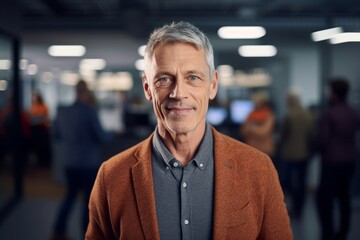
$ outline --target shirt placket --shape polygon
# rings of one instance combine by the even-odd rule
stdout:
[[[180,184],[181,209],[181,217],[182,239],[185,240],[190,240],[192,235],[191,232],[192,225],[191,218],[192,211],[191,208],[191,191],[190,179],[192,175],[195,170],[195,166],[191,161],[186,167],[182,169],[183,172]]]

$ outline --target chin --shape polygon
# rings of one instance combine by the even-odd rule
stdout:
[[[191,131],[191,127],[190,129],[187,125],[186,127],[180,126],[169,126],[170,131],[177,134],[185,134]]]
[[[172,132],[178,134],[186,134],[195,130],[198,125],[199,124],[188,122],[190,121],[185,121],[187,122],[172,122],[167,124],[167,128]]]

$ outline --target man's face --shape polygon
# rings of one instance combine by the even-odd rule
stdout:
[[[213,99],[216,94],[218,86],[218,77],[216,71],[211,77],[209,67],[207,64],[204,51],[196,49],[193,45],[182,43],[173,43],[169,44],[156,46],[153,56],[147,62],[145,73],[143,79],[143,87],[147,99],[152,101],[158,124],[173,133],[182,134],[188,133],[205,126],[205,122],[209,99]]]

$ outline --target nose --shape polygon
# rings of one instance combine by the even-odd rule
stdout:
[[[170,93],[170,98],[181,99],[186,97],[186,85],[184,81],[177,79]]]

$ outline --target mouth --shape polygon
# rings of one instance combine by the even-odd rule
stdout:
[[[179,116],[186,115],[192,111],[194,109],[191,107],[169,107],[167,108],[170,114],[173,114]]]
[[[173,108],[169,110],[176,113],[184,113],[188,112],[192,110],[191,108]]]

